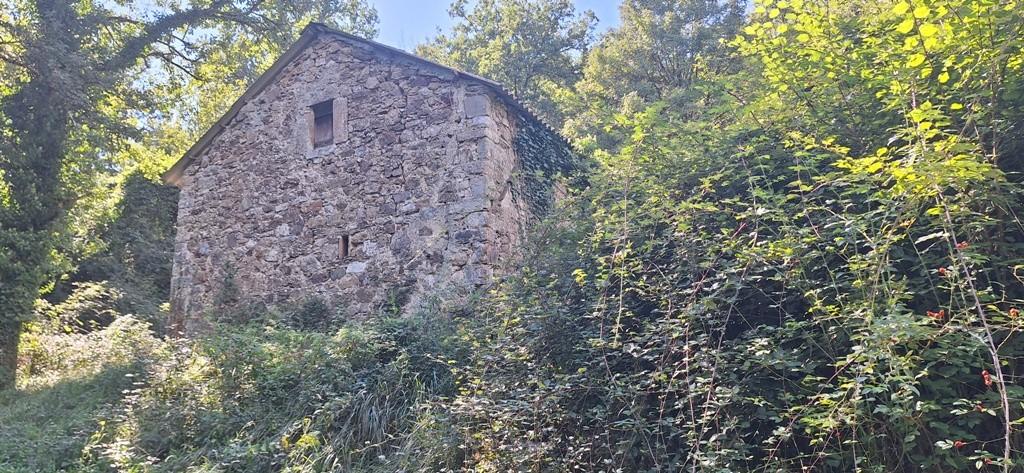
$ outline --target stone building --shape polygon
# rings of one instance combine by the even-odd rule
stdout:
[[[351,315],[367,314],[394,300],[414,302],[433,291],[486,285],[522,241],[527,224],[550,206],[557,190],[556,176],[572,174],[576,160],[568,144],[495,82],[425,60],[400,50],[313,24],[189,151],[163,177],[180,188],[172,288],[172,325],[189,331],[230,287],[243,299],[272,304],[312,295],[330,298]]]

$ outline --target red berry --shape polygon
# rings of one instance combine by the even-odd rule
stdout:
[[[942,277],[946,277],[947,273],[947,269],[944,267],[939,267],[937,271],[939,276]]]
[[[957,243],[956,248],[959,250],[966,250],[964,249],[968,248],[969,244],[965,241],[966,242],[961,242]]]
[[[956,440],[953,444],[954,447],[958,449],[963,447],[967,445],[966,444],[964,441],[960,440]]]
[[[1020,315],[1020,311],[1016,308],[1011,308],[1009,311],[1008,315],[1012,318],[1016,318]]]
[[[990,374],[986,369],[982,371],[981,375],[984,383],[986,387],[991,388],[992,384],[992,379]]]

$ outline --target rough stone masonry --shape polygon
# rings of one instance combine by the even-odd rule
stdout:
[[[172,288],[172,325],[186,332],[195,330],[229,288],[244,300],[273,304],[313,295],[330,299],[352,316],[366,315],[396,300],[415,303],[433,292],[486,285],[522,241],[527,224],[552,205],[557,176],[572,174],[577,161],[567,143],[494,82],[435,64],[401,51],[312,24],[292,47],[240,98],[233,107],[164,177],[180,189]]]

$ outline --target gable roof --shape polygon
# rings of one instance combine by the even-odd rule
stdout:
[[[539,124],[563,142],[570,146],[560,134],[519,101],[499,83],[481,76],[459,70],[415,55],[403,50],[334,29],[320,23],[310,23],[304,28],[299,37],[267,70],[254,81],[219,120],[205,132],[193,146],[189,148],[181,158],[162,175],[163,182],[178,185],[185,170],[192,161],[209,147],[213,141],[227,126],[245,104],[272,83],[283,69],[307,47],[321,36],[333,36],[347,41],[369,46],[378,51],[393,55],[399,58],[412,60],[451,72],[457,77],[488,86],[501,99],[531,120]]]

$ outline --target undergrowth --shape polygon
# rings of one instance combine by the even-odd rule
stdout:
[[[36,334],[29,337],[21,390],[6,392],[0,400],[0,421],[6,426],[0,436],[0,471],[215,471],[219,472],[294,471],[407,471],[425,468],[438,471],[461,462],[457,437],[431,403],[454,393],[455,380],[448,364],[460,351],[451,325],[438,318],[382,318],[343,326],[333,333],[296,330],[285,321],[263,314],[244,325],[218,326],[194,340],[160,340],[151,335],[146,325],[130,317],[120,317],[110,327],[84,334]]]

